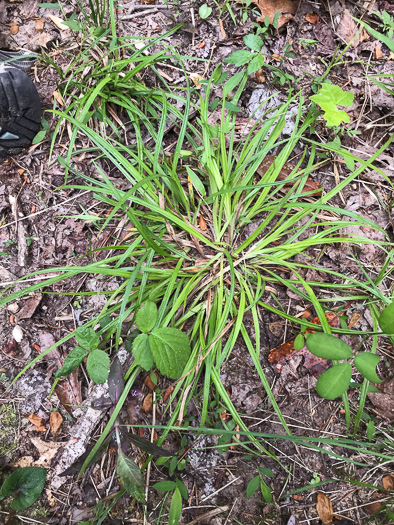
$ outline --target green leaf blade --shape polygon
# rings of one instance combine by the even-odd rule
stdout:
[[[38,467],[23,467],[25,468],[20,468],[14,472],[6,479],[1,488],[1,497],[4,498],[15,492],[16,494],[11,504],[11,506],[14,510],[21,511],[31,506],[40,496],[44,488],[47,473],[45,469]]]
[[[93,328],[84,326],[79,326],[75,331],[75,338],[78,344],[83,348],[89,351],[93,350],[97,348],[99,344],[99,337],[96,333]]]
[[[154,328],[157,318],[157,307],[155,303],[149,300],[143,303],[141,307],[138,311],[136,315],[136,322],[138,329],[142,332],[146,333],[150,331]]]
[[[102,350],[96,349],[89,353],[87,360],[86,366],[89,377],[97,384],[103,384],[107,380],[110,368],[110,360],[108,354]]]
[[[260,486],[260,476],[258,475],[253,478],[250,481],[247,486],[246,493],[246,498],[249,498],[253,496]]]
[[[251,50],[256,52],[260,52],[261,49],[263,44],[262,38],[254,34],[249,34],[243,37],[245,45],[251,49]]]
[[[68,376],[75,370],[76,370],[86,356],[86,352],[83,348],[75,347],[66,357],[64,361],[63,366],[55,373],[55,377],[58,378],[64,376]]]
[[[341,363],[336,365],[335,365],[321,374],[316,385],[316,390],[321,397],[331,400],[338,398],[347,390],[350,384],[352,372],[352,366],[348,363]]]
[[[152,369],[154,364],[154,360],[153,356],[152,351],[149,344],[149,337],[146,333],[142,333],[134,340],[132,348],[132,352],[134,356],[136,363],[141,366],[144,370],[148,371]]]
[[[384,308],[380,314],[378,322],[380,327],[382,331],[388,334],[394,334],[394,302],[392,302],[392,303]]]
[[[190,356],[191,350],[188,336],[183,332],[175,328],[169,327],[155,330],[149,335],[149,343],[156,365],[161,373],[172,379],[178,379],[182,373],[185,366]]]
[[[340,339],[332,335],[320,332],[316,332],[314,333],[310,333],[306,338],[306,345],[308,350],[314,355],[321,358],[335,360],[347,359],[352,357],[352,348]]]
[[[181,516],[182,508],[182,497],[179,488],[176,488],[172,497],[171,502],[169,513],[169,516],[168,525],[178,525]]]
[[[144,478],[138,466],[131,460],[119,449],[116,470],[124,489],[138,501],[143,502],[145,501],[144,490]]]
[[[356,355],[354,360],[354,364],[358,371],[368,380],[373,383],[381,383],[382,381],[377,374],[376,368],[380,360],[380,356],[373,354],[369,352],[361,352]]]

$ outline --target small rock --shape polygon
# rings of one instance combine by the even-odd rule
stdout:
[[[16,313],[19,311],[19,305],[16,303],[12,303],[7,306],[8,311],[15,314]]]

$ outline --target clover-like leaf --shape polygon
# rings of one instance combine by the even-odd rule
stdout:
[[[352,370],[350,363],[342,363],[335,365],[321,374],[316,385],[316,390],[321,397],[331,400],[341,396],[348,388],[351,380]]]
[[[203,19],[205,19],[209,17],[212,12],[212,8],[207,5],[208,4],[204,4],[200,6],[199,11],[199,16]]]
[[[154,360],[151,348],[149,342],[149,337],[146,333],[142,333],[134,340],[132,348],[132,352],[134,356],[136,363],[141,366],[145,370],[151,370],[154,364]]]
[[[155,303],[149,300],[143,303],[141,307],[138,311],[136,315],[136,324],[139,330],[145,333],[151,331],[154,327],[156,322],[157,316],[157,308]]]
[[[110,366],[110,360],[108,354],[102,350],[96,349],[89,353],[86,364],[86,368],[89,376],[95,383],[99,384],[103,384],[107,380],[109,372]]]
[[[116,471],[125,490],[134,497],[138,501],[143,503],[145,499],[144,492],[144,480],[140,468],[119,449],[118,452],[118,458],[116,467]]]
[[[361,352],[356,355],[354,361],[354,365],[363,376],[368,380],[373,383],[381,383],[382,381],[377,374],[376,368],[380,360],[380,356],[369,352]]]
[[[157,367],[162,374],[172,379],[176,379],[180,377],[187,362],[190,356],[191,350],[188,336],[180,330],[172,327],[155,329],[149,336],[149,344]]]
[[[310,333],[306,338],[306,345],[308,350],[313,354],[321,358],[334,360],[347,359],[352,356],[352,350],[350,346],[340,339],[332,335],[320,332],[316,332],[314,333]]]
[[[2,485],[0,495],[2,499],[14,493],[16,494],[11,504],[11,506],[14,510],[21,511],[31,506],[40,496],[44,487],[47,473],[45,469],[38,467],[23,467],[25,468],[20,468],[11,474]]]
[[[86,356],[86,352],[83,348],[75,347],[66,357],[64,361],[63,366],[55,373],[55,377],[57,378],[70,375],[73,371],[77,369],[77,368]]]
[[[74,335],[79,345],[83,348],[87,350],[93,350],[97,348],[99,343],[99,337],[96,333],[93,328],[84,326],[79,326],[75,331]]]

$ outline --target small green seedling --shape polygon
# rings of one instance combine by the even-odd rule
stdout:
[[[185,333],[178,329],[171,327],[155,328],[157,317],[157,308],[155,303],[151,301],[147,301],[141,307],[136,316],[136,324],[141,333],[134,339],[132,346],[132,350],[136,363],[144,369],[148,371],[152,369],[155,363],[160,373],[172,379],[178,379],[181,375],[189,359],[191,351],[189,338]]]
[[[318,474],[319,473],[313,472],[312,478],[310,482],[311,485],[314,485],[320,482],[321,480],[321,479],[318,475]]]
[[[65,359],[62,367],[56,372],[55,377],[58,378],[70,375],[82,362],[87,355],[86,369],[89,376],[95,383],[102,384],[107,380],[110,367],[110,360],[107,353],[97,348],[100,342],[98,334],[90,327],[80,326],[75,330],[75,338],[79,346],[75,347]]]
[[[176,481],[167,480],[163,481],[157,483],[153,486],[156,490],[166,492],[168,497],[171,492],[173,492],[170,505],[168,523],[174,525],[178,525],[182,510],[182,498],[186,500],[188,499],[188,492],[186,487],[181,480],[177,479]]]
[[[326,121],[328,126],[338,126],[343,122],[350,122],[350,117],[345,111],[338,109],[338,105],[347,107],[353,105],[354,94],[349,92],[344,91],[338,86],[331,84],[323,83],[317,94],[310,97],[312,101],[319,105],[324,112],[323,117]]]
[[[138,465],[127,456],[124,451],[127,451],[129,442],[149,453],[166,459],[173,456],[171,452],[159,447],[142,437],[129,433],[119,415],[116,419],[110,434],[103,442],[91,459],[92,462],[96,461],[103,455],[109,444],[117,449],[118,455],[116,466],[116,471],[124,489],[138,501],[144,502],[145,498],[144,491],[144,481],[142,473]],[[124,390],[125,385],[124,376],[119,359],[116,357],[111,366],[108,377],[108,397],[102,397],[94,400],[91,407],[98,410],[106,409],[112,412],[115,408]],[[78,473],[92,449],[88,449],[83,455],[66,470],[59,475],[61,476],[69,476]],[[141,393],[138,391],[130,391],[131,397],[138,397]]]
[[[205,19],[209,17],[210,16],[212,12],[212,8],[207,5],[208,4],[204,4],[200,6],[199,11],[199,15],[201,19]]]
[[[262,496],[267,503],[272,503],[273,501],[271,490],[265,481],[264,482],[263,476],[270,477],[268,478],[274,477],[274,473],[271,469],[258,467],[258,475],[251,479],[251,480],[248,484],[246,491],[246,497],[249,498],[254,495],[256,491],[260,488]]]
[[[44,488],[47,472],[45,469],[38,467],[26,467],[18,469],[9,476],[2,485],[0,495],[0,500],[14,494],[14,497],[11,503],[11,508],[18,511],[25,510],[38,500]]]

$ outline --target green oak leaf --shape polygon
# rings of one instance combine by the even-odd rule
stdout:
[[[338,86],[331,84],[323,84],[317,94],[310,97],[312,101],[319,105],[324,112],[323,116],[329,125],[338,126],[343,122],[350,122],[350,118],[346,112],[338,109],[338,106],[351,106],[354,99],[354,94],[350,92],[344,91]]]

